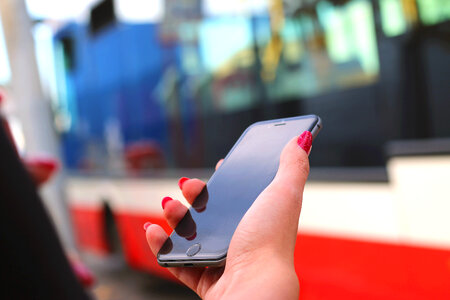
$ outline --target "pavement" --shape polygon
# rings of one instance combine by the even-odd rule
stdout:
[[[153,299],[172,300],[183,300],[200,299],[196,294],[185,286],[169,281],[138,270],[131,269],[122,258],[116,256],[112,256],[105,258],[86,254],[82,254],[82,260],[96,276],[96,282],[90,291],[94,299],[101,300],[143,300]]]

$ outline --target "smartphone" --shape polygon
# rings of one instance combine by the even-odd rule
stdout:
[[[225,263],[229,245],[236,228],[244,215],[261,192],[270,184],[277,172],[281,153],[284,147],[294,136],[298,136],[304,131],[310,131],[314,139],[322,127],[321,119],[314,115],[296,117],[258,122],[247,128],[225,158],[223,163],[214,173],[203,190],[193,203],[158,253],[157,258],[159,264],[164,267],[183,266],[219,266]]]

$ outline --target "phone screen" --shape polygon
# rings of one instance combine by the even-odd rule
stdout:
[[[258,196],[270,183],[277,172],[280,155],[287,142],[304,131],[313,129],[318,121],[317,116],[307,116],[257,123],[247,129],[226,157],[223,163],[213,175],[202,192],[196,199],[187,213],[177,226],[160,251],[158,257],[160,263],[167,261],[185,260],[196,261],[216,259],[226,256],[228,247],[235,230],[243,216]]]

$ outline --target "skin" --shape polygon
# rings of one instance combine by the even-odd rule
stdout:
[[[271,184],[261,193],[247,212],[236,229],[230,244],[225,267],[215,268],[189,268],[183,267],[169,268],[170,272],[182,282],[197,293],[203,299],[299,299],[299,283],[294,267],[294,251],[302,202],[302,198],[304,187],[309,171],[309,165],[308,154],[297,143],[298,137],[294,137],[285,147],[281,155],[279,168],[277,174]],[[146,228],[146,237],[152,252],[156,255],[168,236],[159,225],[153,224]],[[169,225],[173,228],[184,215],[187,208],[177,200],[172,200],[166,203],[164,210],[164,215]],[[196,197],[205,186],[204,182],[198,179],[188,179],[182,186],[182,192],[187,201],[192,204]],[[216,167],[220,167],[221,160]]]

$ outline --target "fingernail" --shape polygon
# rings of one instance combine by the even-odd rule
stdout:
[[[182,188],[182,187],[185,181],[189,180],[190,178],[185,177],[181,177],[179,180],[178,185],[181,190]]]
[[[153,224],[151,222],[147,222],[143,225],[143,229],[146,231],[149,226]]]
[[[299,137],[297,141],[297,143],[308,155],[312,145],[312,136],[311,132],[307,131],[304,131]]]
[[[195,210],[199,213],[201,213],[201,212],[205,211],[206,207],[205,205],[204,207],[198,208]]]
[[[191,237],[185,238],[189,241],[190,241],[194,239],[195,239],[197,234],[195,232]]]
[[[162,200],[161,205],[162,203],[162,207],[164,210],[166,203],[172,200],[174,200],[170,197],[164,197]]]

